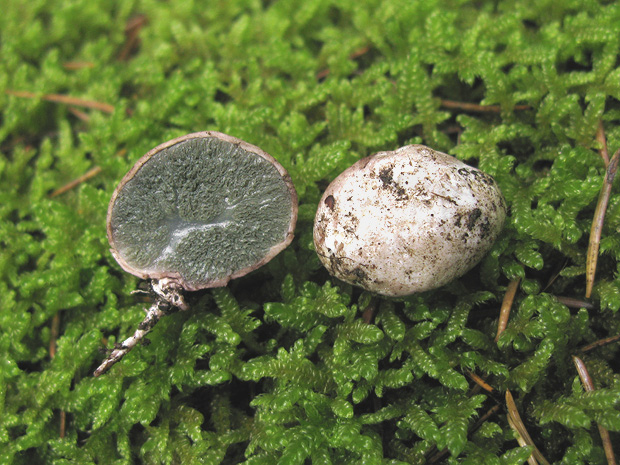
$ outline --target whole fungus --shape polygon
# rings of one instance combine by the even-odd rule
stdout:
[[[490,249],[501,231],[506,213],[506,203],[493,177],[450,156],[421,145],[409,145],[394,151],[381,152],[360,160],[340,174],[327,188],[320,201],[314,224],[314,243],[319,258],[330,274],[346,282],[386,296],[403,296],[440,287],[461,276],[478,263]]]
[[[123,357],[153,327],[160,317],[176,308],[187,309],[182,292],[224,286],[232,279],[240,277],[265,264],[291,243],[297,216],[297,195],[288,173],[274,158],[259,148],[234,137],[212,131],[189,134],[163,143],[145,154],[124,177],[113,193],[107,214],[107,232],[112,254],[123,269],[141,278],[150,280],[156,299],[135,334],[121,344],[95,372],[97,377]]]

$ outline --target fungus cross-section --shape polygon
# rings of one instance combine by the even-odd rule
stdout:
[[[254,265],[268,255],[272,248],[287,239],[293,213],[293,200],[290,186],[272,161],[233,142],[213,137],[199,137],[186,139],[152,154],[121,186],[111,208],[109,231],[116,255],[124,261],[126,266],[148,277],[177,276],[191,288],[203,287],[205,283],[216,282]]]

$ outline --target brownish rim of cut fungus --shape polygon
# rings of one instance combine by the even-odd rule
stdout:
[[[166,279],[169,285],[191,291],[225,286],[230,280],[241,277],[259,268],[267,263],[283,250],[292,242],[298,213],[298,201],[297,194],[289,174],[283,166],[273,157],[260,148],[235,137],[215,131],[204,131],[189,134],[170,140],[159,145],[148,152],[138,160],[132,168],[123,178],[114,191],[109,204],[107,215],[107,236],[111,247],[110,251],[121,267],[128,272],[143,279]],[[243,150],[261,157],[269,162],[279,173],[288,190],[291,197],[291,215],[288,230],[284,240],[270,248],[260,261],[236,271],[225,277],[220,279],[190,284],[177,272],[169,271],[147,271],[130,265],[117,250],[113,236],[112,223],[112,215],[113,207],[118,196],[125,186],[153,156],[166,149],[185,141],[199,138],[214,138],[228,142],[239,147]]]

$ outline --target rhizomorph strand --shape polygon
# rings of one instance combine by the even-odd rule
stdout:
[[[154,327],[162,317],[178,310],[187,310],[188,308],[182,293],[182,289],[167,279],[150,281],[151,287],[156,297],[149,309],[146,312],[145,317],[132,336],[128,338],[115,348],[94,372],[94,376],[97,377],[108,371],[113,365],[119,361],[145,337]]]

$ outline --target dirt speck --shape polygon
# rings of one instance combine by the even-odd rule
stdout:
[[[393,176],[393,167],[389,166],[384,168],[380,171],[379,178],[382,182],[385,188],[389,188],[392,183],[394,183]]]
[[[474,228],[477,221],[480,217],[482,214],[482,212],[480,208],[475,208],[475,209],[470,212],[469,212],[466,225],[467,227],[470,231]]]
[[[393,177],[393,166],[387,166],[382,168],[378,176],[379,179],[382,183],[382,187],[387,190],[391,192],[398,200],[407,200],[408,198],[407,194],[405,189],[396,182]]]

